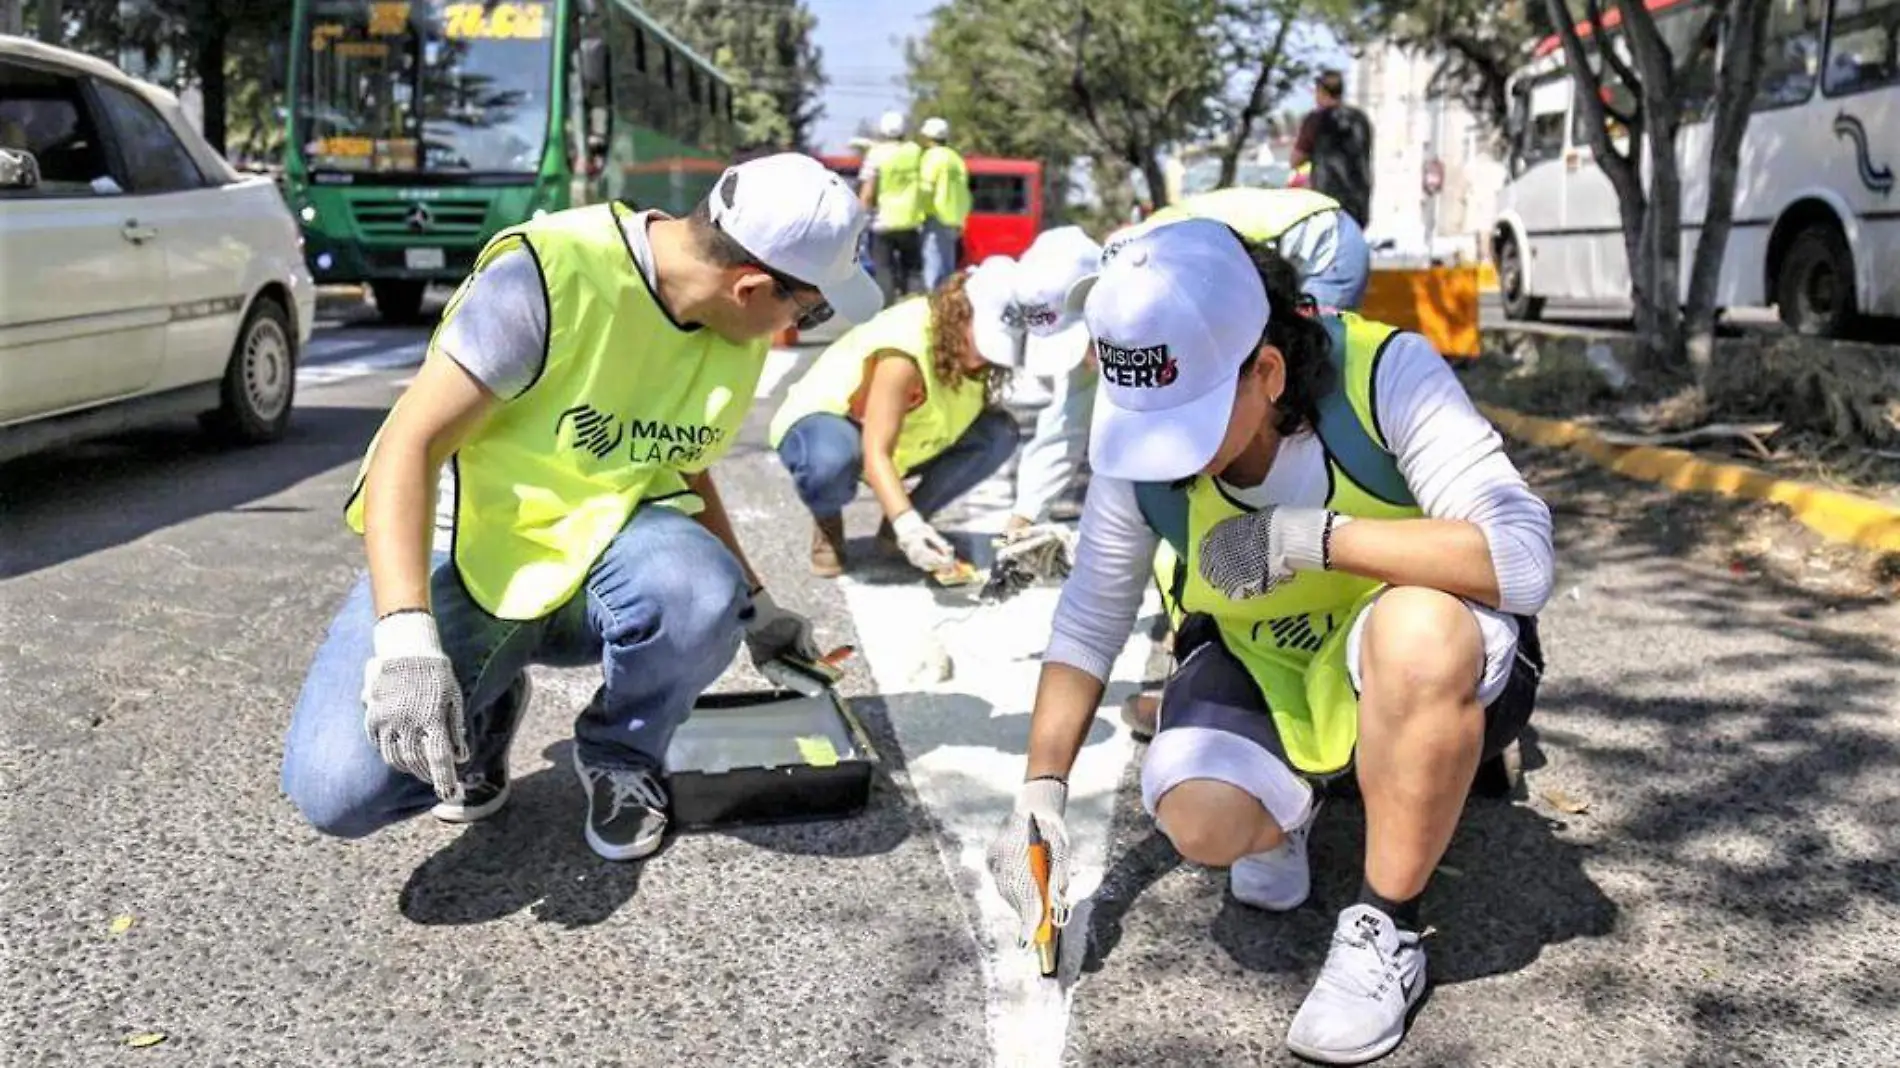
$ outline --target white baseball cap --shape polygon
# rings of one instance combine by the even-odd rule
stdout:
[[[1213,459],[1227,431],[1242,364],[1257,351],[1272,312],[1264,285],[1239,236],[1224,224],[1212,220],[1190,219],[1152,226],[1112,243],[1101,272],[1086,297],[1084,315],[1101,368],[1102,382],[1091,430],[1090,459],[1093,469],[1109,477],[1146,482],[1179,480],[1199,472]]]
[[[965,294],[972,306],[972,328],[976,348],[981,356],[991,364],[1008,368],[1019,367],[1023,333],[1016,316],[1015,293],[1019,264],[1008,256],[995,255],[987,258],[969,272],[965,282]]]
[[[944,141],[948,139],[950,132],[948,121],[940,117],[930,117],[923,122],[919,132],[923,137],[939,141]]]
[[[819,290],[835,312],[849,322],[865,322],[882,310],[882,292],[857,259],[859,240],[870,217],[845,181],[812,157],[796,153],[780,153],[748,161],[725,170],[710,196],[710,220],[768,269]]]
[[[899,111],[893,110],[885,112],[881,117],[878,126],[879,135],[886,138],[895,138],[904,134],[906,123],[905,115]]]
[[[1079,300],[1071,304],[1071,294],[1092,279],[1099,269],[1102,248],[1079,227],[1064,226],[1042,232],[1019,260],[1017,303],[1028,337],[1025,363],[1027,372],[1038,377],[1056,377],[1068,374],[1087,356],[1088,335]]]

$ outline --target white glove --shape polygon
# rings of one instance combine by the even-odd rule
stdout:
[[[1232,601],[1262,596],[1301,571],[1328,570],[1330,535],[1351,518],[1324,509],[1272,506],[1222,521],[1207,532],[1199,547],[1199,568],[1202,578]]]
[[[1032,942],[1041,920],[1042,901],[1029,865],[1029,822],[1033,818],[1049,853],[1049,892],[1052,923],[1059,928],[1068,922],[1069,910],[1066,898],[1069,880],[1070,844],[1063,816],[1066,802],[1066,784],[1060,780],[1043,778],[1024,783],[1012,812],[1002,823],[988,851],[988,868],[1002,896],[1022,921],[1019,936],[1022,946]]]
[[[754,665],[760,667],[787,654],[808,661],[816,661],[823,655],[816,645],[810,621],[804,616],[779,607],[767,591],[761,589],[752,596],[751,603],[742,617],[745,629],[744,640]]]
[[[947,540],[930,526],[914,509],[904,513],[892,521],[892,529],[899,546],[912,566],[927,573],[933,573],[951,567],[956,561],[955,550]]]
[[[390,767],[429,782],[439,797],[449,800],[459,789],[457,765],[469,759],[464,720],[463,696],[451,662],[441,649],[435,620],[426,612],[404,610],[377,621],[373,631],[373,655],[366,664],[363,692],[365,732]]]

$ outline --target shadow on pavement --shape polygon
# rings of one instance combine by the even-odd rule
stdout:
[[[644,865],[603,860],[593,853],[583,838],[583,795],[569,764],[566,742],[545,751],[552,765],[513,781],[510,803],[493,817],[472,825],[414,870],[399,896],[398,906],[406,918],[424,925],[462,925],[492,922],[529,908],[537,919],[567,927],[593,926],[609,918],[636,894]]]
[[[369,408],[298,406],[285,438],[269,445],[233,449],[217,445],[187,421],[24,457],[0,467],[0,578],[14,578],[86,556],[213,512],[268,513],[301,510],[286,506],[253,504],[328,470],[359,461],[385,413]],[[343,502],[335,502],[340,517]]]

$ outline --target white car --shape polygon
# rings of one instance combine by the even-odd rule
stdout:
[[[199,413],[207,428],[234,442],[263,442],[282,436],[291,417],[297,358],[313,327],[315,288],[301,256],[299,229],[271,180],[241,177],[190,127],[173,95],[92,58],[15,36],[0,35],[0,460],[153,420]]]

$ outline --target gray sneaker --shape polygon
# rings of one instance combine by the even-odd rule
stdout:
[[[457,795],[435,805],[431,812],[437,819],[451,823],[470,823],[486,818],[503,808],[510,796],[509,751],[532,697],[532,686],[527,672],[522,671],[489,713],[493,719],[488,726],[489,731],[499,731],[503,736],[499,749],[486,760],[462,768]]]
[[[1399,930],[1388,916],[1368,905],[1360,904],[1345,909],[1338,919],[1331,947],[1316,983],[1291,1023],[1286,1044],[1293,1053],[1324,1064],[1355,1065],[1377,1059],[1394,1049],[1404,1036],[1408,1014],[1426,986],[1426,958],[1418,934]]]
[[[601,857],[611,860],[633,860],[649,856],[661,846],[668,823],[668,796],[658,777],[651,770],[601,767],[584,764],[576,746],[573,763],[589,801],[584,833],[589,846]]]

